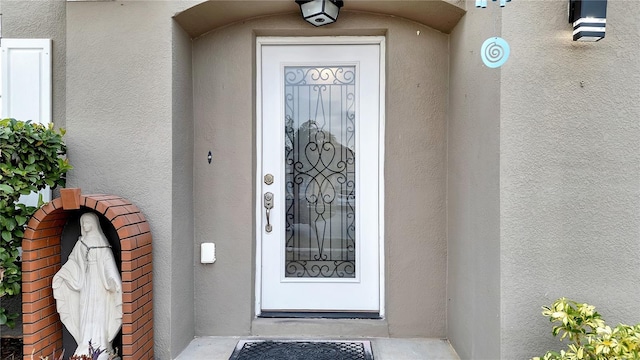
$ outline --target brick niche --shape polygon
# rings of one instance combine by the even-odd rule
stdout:
[[[59,355],[63,347],[63,327],[56,310],[56,306],[51,287],[53,276],[61,268],[61,237],[65,226],[73,210],[89,210],[97,212],[106,218],[116,230],[120,245],[121,270],[123,301],[122,347],[118,352],[123,360],[134,360],[153,359],[152,237],[149,226],[144,216],[136,206],[122,197],[111,195],[81,195],[79,189],[62,189],[62,198],[57,198],[38,210],[29,221],[22,243],[22,295],[24,360],[30,360],[33,351],[35,360],[43,356],[51,356],[54,350]],[[67,351],[66,357],[72,355]]]

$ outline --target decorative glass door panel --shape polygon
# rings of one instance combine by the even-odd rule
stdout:
[[[313,66],[284,66],[285,129],[285,187],[286,191],[285,238],[285,277],[355,278],[356,273],[356,228],[355,224],[356,198],[355,100],[356,66],[317,67]]]
[[[257,203],[258,285],[257,313],[264,311],[380,311],[380,192],[380,81],[381,37],[371,43],[319,44],[291,44],[305,38],[289,39],[283,44],[272,38],[258,38],[258,104],[259,154]]]

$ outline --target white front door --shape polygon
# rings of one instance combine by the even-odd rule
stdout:
[[[257,53],[258,192],[257,197],[258,240],[257,313],[276,311],[311,312],[364,312],[379,313],[381,309],[381,217],[382,167],[381,140],[382,122],[381,79],[383,38],[258,38]]]

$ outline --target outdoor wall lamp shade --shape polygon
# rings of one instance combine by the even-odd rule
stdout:
[[[607,0],[569,0],[569,22],[573,24],[573,41],[598,41],[605,37],[606,16]]]
[[[336,21],[341,7],[343,6],[343,1],[339,0],[296,0],[296,2],[300,7],[303,18],[308,22],[315,26],[321,26],[330,24]]]

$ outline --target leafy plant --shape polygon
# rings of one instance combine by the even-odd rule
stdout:
[[[534,357],[533,360],[575,360],[579,359],[596,360],[618,359],[623,360],[640,360],[640,324],[633,326],[621,324],[612,329],[595,310],[594,306],[569,300],[565,298],[559,298],[549,307],[544,306],[542,314],[555,324],[552,329],[552,334],[556,336],[560,335],[560,341],[566,339],[570,342],[566,350],[557,351],[550,351],[541,357]]]
[[[24,235],[24,229],[29,219],[38,208],[18,203],[20,196],[41,190],[48,186],[52,188],[66,185],[65,173],[72,168],[65,157],[66,147],[63,141],[64,129],[54,130],[53,125],[45,126],[40,124],[20,121],[13,119],[1,119],[0,124],[0,272],[2,274],[0,284],[0,297],[17,295],[20,291],[21,273],[18,261],[19,252],[18,248]],[[13,327],[17,314],[7,314],[5,309],[0,306],[0,325],[7,325]],[[41,197],[38,206],[42,205]]]
[[[8,313],[6,309],[1,307],[0,308],[0,324],[14,324],[15,320],[19,315],[16,313]]]

